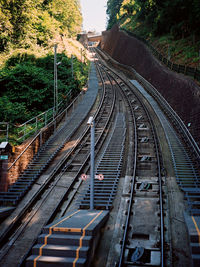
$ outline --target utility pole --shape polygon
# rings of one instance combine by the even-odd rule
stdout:
[[[57,115],[58,103],[58,95],[57,80],[57,44],[55,44],[54,47],[54,111]]]
[[[72,72],[74,72],[73,67],[73,60],[74,56],[72,54],[71,57],[71,66],[72,78],[74,77],[74,73]]]
[[[83,49],[81,47],[81,71],[83,74],[83,59],[82,61],[83,57]]]

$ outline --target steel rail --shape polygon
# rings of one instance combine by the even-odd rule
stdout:
[[[30,141],[26,147],[15,160],[8,168],[8,171],[12,168],[19,159],[27,150],[33,143],[41,134],[45,129],[51,127],[55,122],[58,118],[59,117],[65,113],[66,111],[67,110],[72,106],[74,102],[76,102],[78,98],[79,98],[81,94],[82,96],[82,91],[72,102],[68,107],[54,118],[54,120],[53,120],[40,130],[39,133],[36,134],[36,137],[35,135],[31,141]]]
[[[122,266],[124,258],[125,247],[128,235],[128,230],[131,214],[131,210],[133,205],[134,191],[135,185],[135,181],[137,165],[137,158],[138,144],[138,140],[137,127],[136,120],[133,108],[128,97],[122,89],[119,83],[116,81],[118,85],[118,86],[126,99],[129,105],[130,111],[131,111],[131,115],[133,119],[134,131],[134,150],[133,167],[133,171],[131,183],[130,198],[126,219],[124,232],[122,241],[120,255],[118,265],[119,267]]]
[[[114,91],[114,97],[111,99],[113,99],[112,104],[110,111],[110,113],[102,130],[101,134],[96,138],[95,145],[95,154],[97,154],[100,149],[102,145],[102,143],[97,152],[97,145],[99,144],[100,140],[105,132],[106,127],[107,128],[114,111],[114,108],[116,100],[116,94],[112,86],[113,93]],[[103,97],[101,98],[101,102],[99,107],[97,111],[94,115],[94,118],[96,121],[97,126],[96,126],[98,129],[98,118],[97,120],[98,115],[100,112],[100,106],[104,105],[103,104],[103,100],[105,97],[105,93],[106,93],[104,80],[98,64],[96,66],[101,79],[103,83]],[[64,202],[69,192],[66,192],[61,201],[58,205],[53,213],[49,219],[48,223],[51,223],[54,219],[59,209],[60,209]],[[69,191],[72,189],[75,183],[75,182],[78,178],[86,164],[89,160],[90,155],[89,153],[86,157],[84,162],[82,166],[78,172],[75,178],[71,184],[69,189],[67,190]],[[66,211],[68,207],[67,205],[61,215],[62,217]],[[86,173],[89,169],[89,166],[88,166],[85,171]],[[89,131],[89,127],[87,127],[87,132]],[[107,135],[107,133],[104,138],[105,139]],[[84,134],[82,135],[84,135],[83,137],[86,135]]]
[[[37,200],[43,193],[48,186],[51,181],[62,167],[63,165],[66,161],[69,155],[68,153],[57,165],[54,170],[50,173],[49,177],[36,193],[33,196],[29,201],[24,208],[13,220],[9,225],[7,229],[2,234],[0,237],[0,245],[3,245],[4,242],[8,237],[14,229],[14,228],[18,223],[18,222],[22,220],[22,219],[25,215],[31,208],[35,203]],[[101,101],[97,110],[94,116],[96,117],[102,107],[104,103],[103,98],[105,98],[105,90],[103,90],[103,93]],[[87,126],[85,131],[84,134],[85,134],[89,131],[89,127]],[[81,140],[78,140],[80,141],[76,144],[80,143]]]
[[[88,153],[82,165],[74,178],[67,191],[51,215],[46,224],[50,223],[54,220],[57,215],[59,210],[61,210],[62,206],[64,203],[69,193],[73,188],[77,180],[80,176],[82,170],[83,170],[84,167],[86,173],[90,166],[86,166],[87,162],[88,162],[90,157],[90,153]],[[96,155],[101,148],[102,144],[105,140],[107,135],[108,135],[108,131],[104,130],[111,126],[109,123],[113,114],[116,100],[116,95],[112,85],[112,90],[114,94],[115,95],[111,98],[112,100],[112,105],[109,111],[110,111],[108,117],[104,126],[99,136],[97,136],[95,144],[95,153]],[[98,64],[96,64],[97,70],[103,83],[103,96],[105,96],[101,98],[101,103],[94,115],[94,119],[95,118],[97,122],[97,127],[98,125],[98,121],[99,121],[98,117],[100,113],[100,108],[104,103],[104,101],[106,93],[106,89],[104,79],[102,73]],[[18,266],[22,267],[25,266],[25,261],[28,256],[31,252],[32,246],[36,243],[37,239],[38,238],[36,238],[29,249],[25,256],[23,258]],[[70,200],[62,211],[59,216],[60,217],[64,216],[64,215],[68,208],[73,198],[73,196],[72,196]],[[85,134],[88,134],[89,128],[87,127],[81,138],[83,139],[85,136]],[[63,171],[67,171],[68,163],[65,169],[65,166],[63,170]],[[101,143],[99,147],[100,140],[103,138],[102,142]],[[74,195],[78,189],[76,187],[76,189],[73,195]],[[82,180],[79,184],[79,187],[82,182]],[[89,137],[88,135],[87,140]]]
[[[165,99],[158,91],[158,90],[147,81],[140,75],[137,72],[137,76],[139,77],[141,84],[143,84],[147,90],[157,101],[162,110],[164,110],[164,111],[170,119],[172,119],[174,125],[177,130],[182,133],[182,135],[185,141],[185,143],[189,143],[191,148],[192,148],[199,163],[200,163],[200,149],[193,137],[182,120],[178,115],[172,108],[168,102]]]
[[[143,108],[148,118],[149,122],[151,126],[152,136],[153,134],[154,143],[156,154],[158,169],[158,176],[159,192],[159,196],[160,214],[161,214],[160,218],[160,222],[161,248],[161,267],[164,267],[164,220],[163,203],[162,186],[161,165],[161,159],[159,151],[159,144],[154,124],[149,113],[149,112],[142,102],[126,81],[115,72],[109,68],[107,67],[110,71],[120,79],[121,79],[126,86],[132,91],[134,95],[136,95],[137,99]],[[128,231],[129,222],[130,218],[129,219],[132,206],[132,201],[134,197],[133,195],[134,191],[134,186],[132,182],[131,189],[131,199],[129,203],[127,218],[125,225],[124,235],[123,238],[120,257],[118,265],[119,267],[122,266],[123,262],[124,252]],[[136,170],[136,163],[134,166],[134,173]],[[130,105],[132,104],[130,102],[127,96],[127,99]],[[117,81],[119,87],[121,88],[121,87]],[[133,179],[135,178],[133,175]]]
[[[146,89],[150,94],[151,95],[156,98],[160,107],[166,114],[169,119],[172,120],[174,126],[177,131],[178,132],[182,134],[184,140],[185,140],[187,147],[194,152],[196,158],[197,158],[199,164],[200,162],[200,149],[198,145],[191,134],[182,120],[178,115],[172,108],[170,105],[158,91],[155,87],[146,80],[130,66],[122,64],[112,59],[109,55],[97,48],[96,49],[96,50],[103,58],[105,53],[112,65],[112,63],[113,63],[122,69],[127,71],[132,74],[134,74],[137,79],[143,84]]]
[[[112,98],[112,107],[110,110],[110,112],[105,124],[96,142],[96,147],[97,145],[105,134],[105,130],[107,126],[108,128],[109,122],[113,113],[115,100],[115,97]],[[83,169],[89,159],[89,155],[88,155],[82,165],[74,179],[69,187],[69,188],[66,193],[63,197],[62,200],[64,201],[68,192],[69,195],[69,191],[73,188],[73,186],[78,178],[79,178],[81,170]],[[103,92],[100,104],[98,107],[97,111],[96,111],[94,116],[96,119],[98,115],[102,107],[103,107],[106,96],[105,89],[105,83],[103,87]],[[79,139],[77,143],[80,143],[85,137],[86,133],[88,136],[89,132],[89,127],[87,126],[84,132],[80,138]],[[51,216],[48,221],[51,221],[55,215],[55,213],[57,213],[61,205],[60,206],[60,202],[58,205]],[[47,195],[46,195],[44,200],[42,201],[44,202],[46,198],[53,189],[53,186]],[[56,184],[57,184],[58,180],[61,176],[54,182],[54,188]],[[30,209],[31,206],[29,204],[27,208]],[[68,168],[67,167],[62,170],[64,171]],[[42,204],[42,202],[38,207],[39,210],[39,208]],[[73,148],[73,150],[69,152],[71,152],[75,150],[75,148]],[[25,210],[23,212],[25,215]],[[66,162],[66,157],[65,160]],[[56,174],[55,172],[54,175]],[[39,196],[38,194],[37,197]],[[30,202],[32,203],[31,200]],[[35,209],[34,212],[35,214]],[[102,144],[101,145],[102,147]],[[100,147],[99,148],[100,150]]]

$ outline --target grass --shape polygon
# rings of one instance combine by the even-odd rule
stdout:
[[[200,68],[200,57],[199,53],[200,41],[196,41],[195,44],[192,39],[194,37],[190,36],[188,37],[183,39],[183,38],[177,40],[173,40],[173,36],[168,35],[160,37],[154,38],[153,38],[149,40],[152,45],[165,57],[168,58],[168,56],[170,56],[170,60],[174,63],[188,66],[196,68]]]

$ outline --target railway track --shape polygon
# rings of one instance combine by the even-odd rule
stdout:
[[[95,178],[94,189],[94,208],[100,210],[96,216],[100,216],[103,210],[109,210],[112,218],[112,209],[114,208],[116,196],[120,199],[119,213],[114,221],[115,226],[108,251],[105,251],[105,260],[102,266],[168,266],[172,264],[172,246],[170,238],[169,220],[167,196],[167,184],[159,141],[156,127],[152,118],[152,109],[161,122],[167,139],[178,184],[185,193],[189,214],[193,217],[199,215],[199,171],[189,153],[152,95],[157,95],[155,91],[150,94],[140,85],[147,86],[144,80],[139,76],[140,84],[135,80],[127,80],[116,71],[107,66],[98,55],[96,65],[102,85],[102,89],[90,113],[95,119],[95,149],[96,163],[95,170],[96,174],[103,174],[104,179],[100,181]],[[58,257],[60,261],[67,262],[67,256],[61,256],[66,251],[67,255],[75,255],[73,266],[79,261],[84,265],[87,261],[79,257],[79,250],[87,250],[88,248],[82,246],[82,240],[85,236],[85,226],[78,248],[62,247],[52,247],[51,242],[55,242],[54,235],[58,231],[67,231],[51,226],[60,224],[59,219],[75,209],[77,214],[90,207],[90,188],[89,181],[84,183],[80,178],[82,173],[87,173],[89,169],[90,149],[90,138],[89,127],[85,127],[86,121],[86,116],[78,121],[74,120],[73,125],[79,126],[79,131],[71,130],[70,139],[65,136],[66,128],[61,128],[59,133],[50,139],[40,152],[42,158],[48,153],[48,159],[52,157],[52,162],[44,162],[48,167],[42,176],[35,178],[32,187],[33,193],[24,196],[23,201],[19,202],[13,217],[8,218],[4,225],[0,226],[1,234],[0,239],[2,248],[0,266],[16,266],[16,262],[21,266],[27,265],[53,264],[47,256],[52,252],[53,257]],[[34,166],[38,169],[42,166],[37,158],[30,168]],[[195,158],[198,158],[198,149],[192,141]],[[119,243],[118,249],[115,248],[118,241]],[[119,184],[123,187],[119,191]],[[28,264],[25,260],[29,257]],[[80,109],[79,114],[84,112]],[[90,97],[88,104],[92,101]],[[9,197],[5,202],[10,201]],[[165,110],[170,110],[167,106]],[[21,207],[21,212],[17,212]],[[125,179],[121,178],[125,175]]]
[[[161,162],[162,162],[157,135],[156,134],[154,125],[149,112],[145,106],[132,89],[122,78],[115,74],[109,69],[109,71],[125,97],[131,111],[134,129],[134,146],[133,171],[127,193],[130,196],[125,200],[129,203],[127,209],[127,214],[124,226],[124,233],[121,242],[121,249],[120,256],[118,260],[117,266],[141,265],[160,266],[164,266],[164,223],[163,200],[163,182],[161,174]],[[145,204],[142,203],[147,203],[150,208],[147,215],[145,211]],[[156,228],[157,230],[157,237],[152,237],[154,234]],[[140,221],[147,222],[140,225]],[[144,210],[142,213],[140,209]]]
[[[9,264],[19,263],[26,252],[27,247],[30,247],[39,233],[44,225],[55,218],[55,216],[59,216],[59,209],[69,196],[69,192],[76,186],[77,188],[82,183],[79,180],[81,174],[87,167],[86,165],[89,160],[89,140],[90,136],[89,131],[89,127],[83,127],[80,132],[73,136],[76,141],[72,141],[72,143],[64,146],[65,159],[62,159],[61,155],[58,155],[58,159],[64,161],[58,172],[53,171],[54,175],[52,175],[51,180],[41,192],[40,187],[44,185],[42,181],[38,180],[36,185],[35,183],[32,189],[39,189],[41,195],[35,194],[32,201],[28,201],[29,196],[27,194],[24,199],[25,203],[20,202],[20,205],[23,205],[23,214],[18,214],[17,218],[8,218],[7,222],[9,221],[11,226],[6,228],[6,226],[5,227],[1,237],[1,244],[4,245],[1,251],[1,265],[6,266]],[[102,98],[94,116],[96,123],[96,142],[95,147],[97,152],[100,149],[110,126],[115,102],[115,95],[110,84],[106,85],[101,75],[101,82],[103,83]],[[54,161],[52,164],[52,168],[56,167]],[[59,140],[54,137],[55,141]],[[46,174],[44,172],[43,179]],[[3,225],[7,225],[6,221]],[[64,209],[62,206],[62,213]]]
[[[119,64],[121,69],[131,72],[134,77],[139,81],[133,80],[124,83],[127,85],[132,86],[134,91],[137,91],[137,94],[141,95],[144,100],[142,101],[147,101],[156,114],[163,128],[169,148],[170,152],[177,184],[182,192],[184,192],[185,205],[184,218],[185,228],[187,228],[189,242],[190,242],[191,258],[194,266],[198,266],[199,262],[198,243],[199,228],[198,224],[199,218],[199,182],[200,178],[199,171],[200,154],[198,146],[181,120],[168,104],[152,85],[148,83],[145,79],[138,74],[131,68]],[[173,253],[172,249],[173,244],[165,244],[171,248],[169,255],[169,262],[173,263],[172,255]],[[163,231],[165,237],[167,231]],[[173,240],[177,237],[171,236]],[[137,251],[138,256],[141,251]],[[165,253],[169,249],[165,249]],[[160,261],[163,265],[163,260]],[[162,186],[162,179],[160,184]],[[187,251],[188,255],[190,252]]]

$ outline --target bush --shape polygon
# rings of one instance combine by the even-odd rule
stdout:
[[[29,119],[30,115],[26,109],[26,108],[24,103],[15,102],[11,102],[7,96],[2,96],[4,97],[0,97],[0,121],[11,122],[20,122],[25,121]]]
[[[50,54],[42,58],[37,58],[33,55],[29,55],[26,53],[18,54],[11,57],[6,63],[4,68],[0,72],[0,113],[1,111],[0,120],[13,123],[21,123],[52,107],[53,107],[54,89],[54,55]],[[73,90],[72,95],[75,96],[80,90],[86,81],[88,67],[84,64],[81,71],[81,64],[75,57],[74,62],[74,79],[72,79],[71,68],[71,59],[64,54],[57,54],[57,61],[63,62],[58,67],[58,98],[59,102],[66,98],[67,92],[72,89]]]

